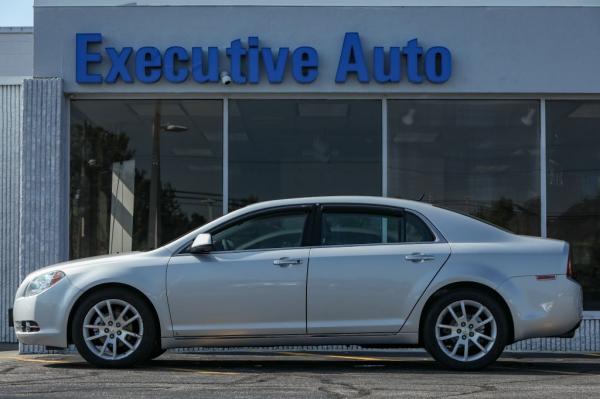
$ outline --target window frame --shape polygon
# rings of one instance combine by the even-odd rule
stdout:
[[[253,252],[270,251],[292,249],[307,248],[312,239],[312,233],[315,221],[314,222],[315,204],[298,204],[296,205],[286,205],[249,212],[227,221],[204,232],[213,235],[234,226],[255,218],[274,215],[282,215],[306,212],[306,218],[303,229],[302,236],[301,245],[293,247],[266,248],[256,249],[243,249],[235,250],[211,251],[208,253],[213,254],[248,252]],[[199,255],[185,251],[193,241],[193,239],[184,244],[177,252],[175,256]]]
[[[436,227],[423,215],[416,211],[409,209],[384,205],[344,203],[327,203],[325,204],[318,204],[315,214],[315,221],[311,237],[313,239],[311,247],[320,248],[353,247],[371,246],[392,245],[407,245],[426,244],[445,243],[447,242]],[[427,226],[435,239],[432,241],[375,243],[355,244],[321,245],[322,233],[321,229],[323,217],[323,213],[329,210],[340,213],[353,213],[382,215],[402,217],[407,213],[411,213]]]

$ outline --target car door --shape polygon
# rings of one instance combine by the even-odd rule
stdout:
[[[167,292],[175,336],[246,336],[292,334],[306,334],[306,280],[309,250],[305,245],[306,238],[305,233],[311,210],[310,205],[275,209],[247,216],[212,230],[214,251],[204,254],[192,254],[186,251],[171,258],[167,271]]]
[[[307,288],[307,330],[309,334],[336,333],[394,333],[399,331],[420,296],[450,255],[449,245],[416,213],[388,207],[327,205],[323,206],[316,224],[320,229],[318,246],[311,248]]]

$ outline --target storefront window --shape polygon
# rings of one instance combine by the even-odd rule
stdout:
[[[318,195],[381,195],[381,101],[375,100],[231,100],[229,104],[229,180],[230,210],[255,202],[273,199]]]
[[[170,240],[221,215],[222,207],[222,102],[218,100],[77,100],[71,102],[70,187],[70,257],[75,258],[153,248]]]
[[[395,100],[388,102],[388,188],[390,196],[424,201],[440,205],[476,216],[520,234],[540,235],[539,120],[539,103],[535,101],[447,100]]]
[[[600,310],[600,101],[546,101],[547,125],[547,191],[548,237],[569,241],[572,252],[575,277],[584,287],[584,309],[589,310]]]

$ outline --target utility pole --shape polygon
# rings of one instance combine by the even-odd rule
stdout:
[[[148,248],[157,248],[160,241],[160,194],[161,190],[160,175],[160,138],[161,130],[160,101],[157,100],[154,114],[152,140],[152,156],[151,173],[149,207],[148,234]]]

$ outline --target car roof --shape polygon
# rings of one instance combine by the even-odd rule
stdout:
[[[517,236],[471,217],[424,202],[386,197],[366,196],[317,196],[265,201],[249,205],[229,213],[167,244],[161,248],[171,251],[176,251],[200,233],[207,232],[219,225],[237,217],[253,212],[277,207],[307,204],[325,204],[332,203],[374,205],[388,206],[402,208],[417,212],[427,219],[436,230],[449,242],[482,242],[505,241],[513,239]]]
[[[322,204],[334,203],[355,204],[377,205],[390,206],[402,208],[410,208],[418,211],[420,209],[424,207],[432,207],[433,205],[424,202],[386,197],[368,196],[316,196],[314,197],[305,197],[266,201],[250,205],[241,209],[248,210],[255,210],[266,209],[274,207],[317,203]]]
[[[427,219],[436,230],[449,242],[483,242],[504,241],[514,239],[515,235],[489,223],[464,214],[425,202],[388,197],[366,196],[320,196],[316,197],[308,197],[266,201],[250,205],[241,209],[243,213],[283,206],[289,206],[314,203],[323,204],[333,203],[340,204],[355,204],[388,206],[401,208],[416,212]]]
[[[453,243],[501,242],[520,240],[519,236],[469,216],[446,209],[424,202],[385,197],[354,196],[330,196],[293,198],[260,202],[243,207],[218,218],[171,242],[160,248],[171,251],[176,251],[191,240],[198,234],[210,231],[215,227],[232,219],[257,211],[284,206],[289,206],[307,204],[353,204],[389,206],[401,208],[416,212],[426,219],[437,231],[446,242]]]
[[[247,213],[271,208],[307,204],[320,204],[333,203],[379,205],[413,209],[419,212],[422,206],[432,207],[432,205],[426,203],[385,197],[367,196],[315,196],[313,197],[303,197],[273,200],[264,201],[248,205],[231,212],[196,229],[189,233],[166,244],[162,248],[174,251],[181,247],[182,243],[187,242],[199,233],[209,231],[215,226],[237,217],[242,216]]]

